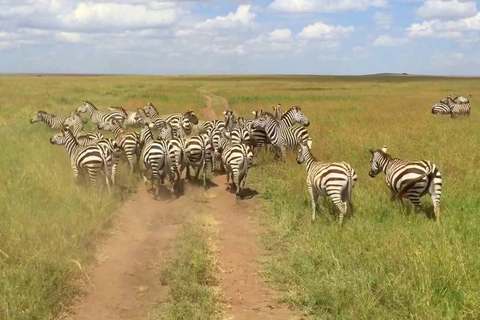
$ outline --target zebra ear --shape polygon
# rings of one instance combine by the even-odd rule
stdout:
[[[255,115],[256,115],[256,111],[252,111],[252,114]]]
[[[374,150],[375,149],[371,148],[369,150],[372,155],[374,154]]]
[[[387,148],[385,144],[382,149],[382,150],[385,154],[387,152]]]
[[[223,111],[223,114],[226,115],[227,113],[227,111]]]

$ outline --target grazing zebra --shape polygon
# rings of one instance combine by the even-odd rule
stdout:
[[[155,189],[154,194],[154,200],[158,198],[161,183],[163,184],[166,176],[170,174],[170,163],[168,155],[169,153],[168,146],[168,142],[163,140],[155,140],[151,131],[152,124],[145,123],[140,133],[140,141],[143,143],[144,147],[142,151],[141,157],[145,172],[144,173],[144,181],[151,180],[151,186],[150,190]],[[171,194],[174,195],[174,189],[171,187]],[[149,175],[149,180],[146,176]]]
[[[443,115],[447,115],[451,114],[451,110],[449,106],[447,104],[443,103],[435,103],[432,108],[431,113],[435,115],[436,117],[438,114]]]
[[[139,126],[140,124],[138,120],[137,113],[138,112],[127,110],[121,107],[108,107],[106,108],[110,111],[116,111],[120,112],[125,116],[125,120],[123,124],[124,127],[133,126]]]
[[[63,128],[61,132],[57,134],[50,139],[50,143],[56,145],[63,145],[66,149],[70,157],[74,178],[78,181],[79,171],[88,175],[91,182],[95,187],[97,177],[100,171],[103,171],[105,175],[107,186],[110,188],[108,168],[106,162],[106,156],[103,149],[99,145],[84,146],[80,146],[72,132],[69,129]]]
[[[471,108],[470,103],[455,103],[449,95],[446,100],[447,105],[450,107],[451,111],[451,117],[453,118],[458,115],[461,115],[470,116],[471,110]]]
[[[305,165],[307,173],[307,185],[309,194],[311,199],[312,211],[312,221],[315,221],[316,209],[316,202],[319,196],[328,196],[339,209],[339,223],[342,224],[344,215],[347,214],[348,208],[353,214],[353,207],[351,201],[351,193],[357,181],[357,176],[351,165],[345,162],[324,163],[320,162],[313,156],[309,147],[306,143],[301,143],[297,155],[297,163]]]
[[[139,139],[134,132],[127,132],[116,122],[112,123],[103,123],[98,125],[97,128],[100,130],[104,130],[113,132],[115,138],[117,143],[124,152],[127,158],[127,160],[130,166],[130,172],[133,173],[135,163],[139,163],[139,160],[141,151]],[[133,159],[135,155],[135,160]]]
[[[274,112],[274,116],[277,120],[281,120],[282,116],[283,116],[283,112],[281,110],[281,103],[278,103],[278,105],[274,107],[272,107],[272,108]]]
[[[51,129],[57,130],[61,130],[66,119],[72,116],[73,115],[65,116],[56,116],[53,114],[48,113],[40,109],[37,113],[30,121],[31,124],[42,121],[43,122],[48,125]],[[80,117],[80,121],[82,121],[81,119]]]
[[[417,209],[421,208],[421,203],[420,198],[427,193],[430,194],[434,208],[434,213],[438,222],[440,217],[440,201],[442,186],[442,180],[440,172],[434,163],[428,160],[409,162],[396,158],[392,158],[387,152],[386,146],[381,149],[369,149],[372,155],[369,176],[373,178],[383,171],[386,176],[386,181],[392,193],[392,199],[401,199],[404,197],[408,198]]]
[[[115,120],[122,124],[125,119],[125,115],[119,111],[114,111],[108,112],[100,111],[91,103],[85,100],[84,100],[82,105],[75,111],[81,113],[87,113],[91,116],[91,121],[96,125],[107,122],[111,122]]]
[[[293,107],[284,114],[281,121],[277,121],[272,114],[267,112],[260,118],[253,121],[252,128],[255,129],[259,128],[264,129],[272,145],[280,149],[282,159],[285,160],[286,156],[286,149],[296,147],[299,143],[304,142],[311,148],[312,142],[307,130],[305,127],[309,125],[309,121],[306,117],[300,110],[298,107]],[[299,122],[303,126],[297,126],[291,127],[295,122]]]
[[[235,194],[237,199],[241,199],[247,178],[248,173],[253,161],[253,150],[250,144],[244,144],[245,140],[249,141],[248,130],[236,128],[229,132],[225,132],[225,137],[222,144],[221,149],[222,162],[226,172],[227,172],[227,190],[231,189],[230,179],[232,179],[233,186],[237,188]],[[225,142],[225,138],[229,140]]]

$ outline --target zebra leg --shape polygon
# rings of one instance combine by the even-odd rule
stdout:
[[[127,160],[129,164],[130,168],[130,173],[133,174],[134,168],[135,162],[134,164],[133,154],[129,152],[130,153],[126,153]]]
[[[283,161],[285,162],[286,160],[286,148],[287,147],[284,146],[280,147],[282,160]]]
[[[317,196],[315,195],[311,186],[308,186],[308,190],[311,200],[312,213],[311,220],[313,222],[315,221],[316,211],[316,202]]]
[[[421,202],[420,197],[419,197],[415,195],[409,195],[408,199],[409,199],[414,206],[414,209],[417,214],[420,210],[421,212],[422,206]]]

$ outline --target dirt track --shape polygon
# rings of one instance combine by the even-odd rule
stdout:
[[[152,266],[160,261],[160,256],[168,251],[184,216],[187,218],[193,208],[203,207],[202,211],[210,214],[217,222],[216,245],[219,250],[217,258],[222,272],[218,275],[223,295],[228,303],[226,316],[235,319],[301,319],[286,307],[276,302],[274,294],[263,282],[258,272],[259,265],[256,261],[262,253],[255,240],[255,235],[261,230],[255,215],[251,213],[258,207],[254,198],[237,202],[234,195],[225,190],[226,177],[223,175],[214,177],[214,182],[217,186],[209,189],[209,203],[200,204],[192,199],[198,188],[188,187],[185,195],[175,200],[162,200],[154,201],[142,183],[138,191],[119,213],[120,221],[113,236],[107,239],[102,247],[101,254],[104,258],[89,276],[92,283],[92,289],[83,300],[74,307],[74,313],[71,319],[85,320],[96,319],[140,319],[147,314],[152,303],[167,298],[168,288],[161,285]],[[206,104],[203,115],[205,119],[219,118],[212,107],[212,96],[203,87],[199,93],[205,98]],[[215,96],[221,99],[225,109],[229,107],[226,98]]]

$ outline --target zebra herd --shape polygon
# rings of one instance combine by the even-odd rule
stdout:
[[[450,95],[434,104],[430,112],[436,116],[439,115],[450,115],[452,119],[459,115],[470,116],[471,111],[471,107],[469,99],[463,96],[458,96],[452,99]]]
[[[108,187],[115,183],[115,176],[120,157],[125,154],[131,173],[141,164],[144,181],[157,199],[161,185],[168,181],[168,188],[172,196],[177,197],[184,189],[181,177],[186,168],[185,180],[190,180],[190,166],[195,172],[197,182],[201,171],[204,189],[206,185],[207,167],[213,174],[218,166],[227,174],[227,189],[236,188],[236,199],[242,199],[249,170],[254,159],[264,147],[273,149],[278,157],[285,162],[287,149],[297,149],[296,162],[305,166],[307,174],[307,184],[312,206],[312,221],[315,220],[316,204],[319,196],[328,196],[339,209],[339,224],[343,222],[344,216],[350,211],[353,215],[352,191],[357,181],[357,174],[350,164],[343,162],[324,163],[317,160],[311,152],[312,140],[308,132],[310,121],[298,106],[293,106],[283,113],[280,104],[273,108],[273,113],[261,110],[252,112],[254,118],[237,117],[231,109],[223,112],[224,120],[200,120],[193,111],[161,115],[151,102],[135,111],[127,111],[120,107],[108,107],[108,111],[100,111],[90,102],[84,100],[82,105],[68,116],[56,116],[40,110],[30,123],[44,121],[50,128],[61,131],[50,139],[51,144],[64,146],[70,157],[74,178],[78,178],[80,173],[87,175],[92,184],[96,184],[99,174],[103,174]],[[428,192],[433,200],[435,218],[439,219],[442,179],[438,168],[430,161],[407,162],[390,156],[385,146],[381,149],[371,149],[370,176],[374,177],[383,171],[393,197],[397,199],[408,198],[417,209],[421,207],[420,198]],[[86,112],[97,130],[91,132],[83,131],[84,122],[80,115]],[[106,138],[99,130],[112,132],[114,138]],[[127,127],[140,127],[140,131],[127,131]]]

